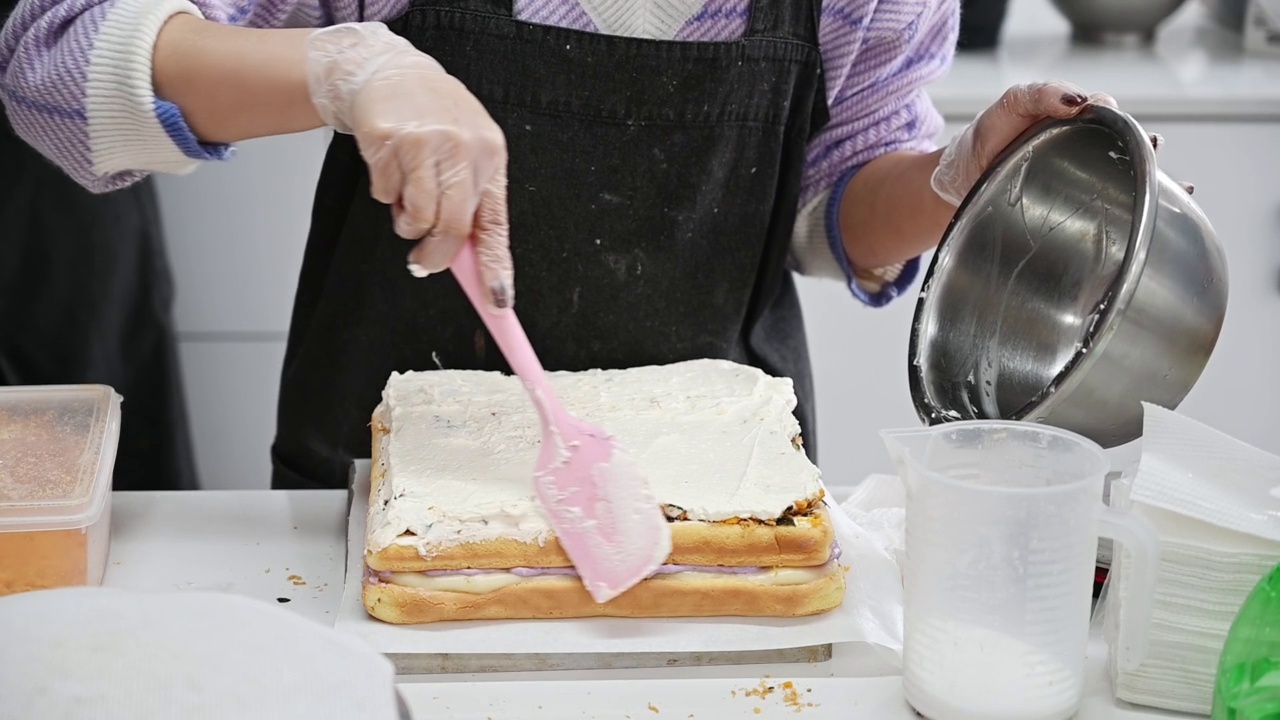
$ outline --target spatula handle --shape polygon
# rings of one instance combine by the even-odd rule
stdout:
[[[537,390],[548,408],[539,407],[540,411],[556,406],[556,400],[546,379],[544,370],[513,309],[509,308],[500,309],[494,308],[482,283],[474,246],[470,241],[463,245],[451,268],[454,276],[486,326],[513,371],[528,385]]]

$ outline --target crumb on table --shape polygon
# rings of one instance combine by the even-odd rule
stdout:
[[[806,688],[802,691],[791,681],[784,681],[780,683],[772,683],[766,675],[756,687],[731,691],[731,696],[736,698],[740,691],[744,698],[755,698],[761,700],[765,700],[776,693],[780,695],[782,703],[797,714],[806,708],[818,707],[815,703],[806,701],[804,696],[812,692],[812,688]],[[758,714],[763,713],[763,708],[757,707],[753,711]]]

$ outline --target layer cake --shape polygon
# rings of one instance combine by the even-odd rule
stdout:
[[[665,567],[624,594],[602,605],[592,601],[555,537],[532,489],[532,475],[541,439],[538,417],[518,379],[498,373],[444,370],[392,374],[372,419],[372,468],[363,601],[371,616],[392,623],[414,624],[450,620],[592,617],[802,616],[828,611],[843,602],[844,580],[818,469],[803,453],[791,382],[727,360],[696,360],[671,365],[550,375],[557,395],[571,413],[607,429],[645,475],[671,523],[673,549]]]

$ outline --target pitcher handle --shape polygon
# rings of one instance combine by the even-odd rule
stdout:
[[[1118,653],[1119,666],[1127,671],[1135,670],[1147,656],[1154,601],[1157,572],[1160,559],[1160,541],[1154,528],[1144,517],[1103,506],[1099,519],[1099,534],[1120,544],[1131,553],[1133,561],[1127,567],[1130,581],[1125,603],[1131,621],[1121,627],[1121,631],[1111,652]],[[1117,548],[1112,556],[1119,559],[1122,548]]]

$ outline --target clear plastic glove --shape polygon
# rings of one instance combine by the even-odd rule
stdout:
[[[419,277],[448,269],[463,243],[474,239],[483,278],[497,307],[509,307],[514,301],[513,269],[509,246],[506,170],[507,154],[504,134],[477,99],[434,60],[379,22],[336,25],[316,31],[308,38],[306,62],[311,99],[322,120],[339,132],[352,134],[369,169],[372,197],[392,207],[395,231],[403,238],[419,241],[408,255],[409,270]]]
[[[1106,94],[1088,95],[1076,86],[1061,81],[1017,85],[1008,89],[996,103],[984,111],[946,147],[932,176],[932,189],[950,204],[958,206],[996,156],[1023,132],[1045,118],[1067,119],[1074,116],[1090,105],[1117,107],[1115,100]],[[1158,150],[1162,142],[1160,136],[1152,134],[1152,145]],[[1183,187],[1190,193],[1194,187],[1184,182]]]

